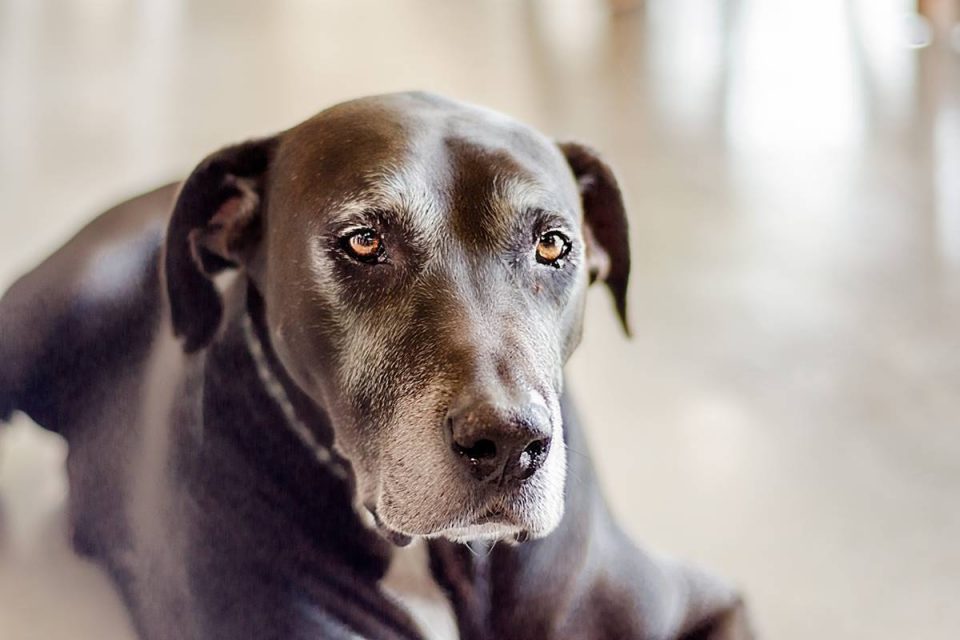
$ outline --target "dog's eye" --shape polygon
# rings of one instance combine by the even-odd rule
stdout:
[[[368,228],[362,228],[351,232],[341,238],[341,247],[352,257],[363,262],[376,262],[383,253],[383,242],[381,237],[375,230]]]
[[[542,264],[551,265],[557,265],[560,260],[568,254],[571,244],[568,238],[559,231],[554,230],[543,234],[539,237],[536,249],[536,260]]]

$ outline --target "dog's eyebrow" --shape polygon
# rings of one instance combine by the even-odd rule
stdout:
[[[414,214],[402,217],[413,222],[424,232],[440,222],[439,212],[442,193],[439,189],[432,188],[413,170],[402,171],[395,167],[386,167],[369,172],[363,179],[363,186],[345,196],[333,206],[328,222],[333,226],[362,221],[372,210],[385,215],[409,213]]]
[[[357,194],[344,197],[330,207],[331,212],[327,220],[328,225],[333,228],[353,224],[365,223],[370,211],[379,211],[387,209],[374,198],[368,198],[361,194]]]
[[[497,210],[508,216],[512,212],[537,212],[543,217],[548,217],[559,221],[568,222],[573,213],[567,210],[554,193],[537,182],[526,178],[514,176],[505,177],[501,176],[495,180],[494,189],[495,205]]]

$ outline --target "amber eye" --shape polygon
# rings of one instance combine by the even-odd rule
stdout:
[[[375,231],[369,228],[363,228],[354,231],[348,234],[341,239],[341,244],[346,252],[356,259],[365,262],[376,262],[383,252],[383,244],[381,236]]]
[[[568,238],[558,231],[550,231],[540,236],[536,249],[536,253],[537,261],[543,264],[550,265],[557,265],[560,260],[567,255],[571,245]]]

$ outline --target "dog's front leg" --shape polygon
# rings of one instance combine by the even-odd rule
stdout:
[[[431,542],[431,565],[437,581],[447,590],[457,616],[462,640],[536,640],[559,639],[596,640],[652,639],[663,640],[742,640],[752,637],[740,596],[731,585],[710,574],[635,547],[613,520],[601,495],[576,417],[564,402],[564,425],[568,447],[576,452],[569,456],[565,515],[558,529],[547,537],[518,544],[499,543],[491,549],[471,547],[444,541]]]

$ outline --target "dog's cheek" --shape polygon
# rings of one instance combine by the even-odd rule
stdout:
[[[569,354],[567,344],[568,337],[562,323],[548,310],[537,309],[528,311],[528,320],[519,326],[512,337],[513,344],[510,351],[514,366],[524,374],[520,377],[529,388],[535,390],[551,408],[554,422],[560,420],[559,409],[554,409],[562,392],[563,386],[563,367]]]
[[[356,485],[356,492],[355,501],[358,505],[365,506],[375,505],[377,501],[381,482],[377,470],[378,464],[368,456],[355,449],[351,452],[344,448],[336,447],[351,464],[354,474]]]
[[[563,306],[559,321],[561,338],[562,362],[566,363],[581,341],[583,324],[586,306],[586,295],[588,284],[586,273],[584,269],[577,280],[577,284]]]
[[[384,430],[382,466],[383,479],[379,504],[380,515],[388,525],[407,533],[426,534],[451,526],[453,520],[468,516],[473,507],[470,503],[471,497],[455,466],[442,432],[442,418],[448,399],[448,392],[439,386],[432,389],[423,389],[399,401],[394,421]]]
[[[287,276],[278,268],[269,268],[262,288],[271,341],[283,365],[302,389],[321,405],[327,407],[330,401],[337,397],[336,381],[330,374],[338,360],[336,346],[341,328],[336,321],[336,309],[330,306],[324,296],[304,285],[302,278]]]

